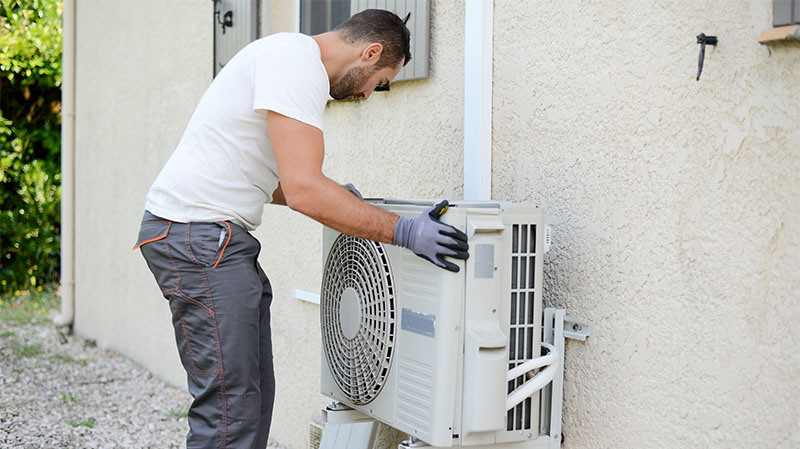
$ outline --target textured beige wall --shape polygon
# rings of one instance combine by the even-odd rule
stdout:
[[[259,36],[263,37],[267,35],[279,32],[293,32],[297,31],[296,14],[296,4],[297,0],[260,0],[259,5]]]
[[[799,306],[800,204],[791,198],[800,186],[800,46],[762,47],[755,38],[770,22],[771,2],[674,1],[664,2],[525,2],[496,0],[494,14],[494,199],[541,203],[555,225],[555,243],[546,263],[545,299],[591,321],[594,326],[589,342],[568,344],[565,401],[566,448],[651,447],[800,447],[800,355]],[[186,385],[175,349],[168,309],[139,253],[132,251],[146,191],[177,142],[197,102],[211,79],[212,38],[210,1],[136,2],[88,0],[78,2],[76,331],[130,357],[176,385]],[[463,194],[463,4],[448,0],[431,2],[431,78],[400,84],[363,102],[331,104],[326,112],[326,172],[339,182],[352,182],[367,196],[460,198]],[[326,401],[319,393],[319,307],[292,298],[293,287],[318,293],[321,276],[321,226],[282,207],[267,206],[262,227],[256,233],[262,244],[261,262],[274,284],[273,331],[278,389],[272,436],[296,449],[305,447],[306,423]],[[293,4],[274,0],[269,5],[271,31],[293,30]],[[701,82],[694,82],[698,48],[693,36],[701,32],[719,35],[720,48],[709,48]]]
[[[771,24],[771,1],[561,2],[495,2],[494,40],[493,195],[497,199],[540,202],[555,225],[554,247],[546,260],[545,300],[594,323],[588,342],[568,344],[564,417],[567,448],[800,447],[800,329],[795,323],[800,317],[800,200],[800,45],[767,48],[756,43],[757,35]],[[719,48],[709,48],[700,82],[694,80],[699,49],[694,37],[701,32],[719,36]]]
[[[212,53],[211,3],[188,0],[164,2],[152,1],[135,2],[96,0],[77,1],[76,83],[76,332],[123,353],[174,384],[185,386],[186,379],[178,359],[170,318],[170,312],[140,254],[130,250],[135,242],[148,188],[177,143],[195,106],[211,79]]]

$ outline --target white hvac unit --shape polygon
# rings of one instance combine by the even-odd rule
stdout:
[[[551,379],[559,359],[552,353],[540,358],[542,325],[542,257],[546,240],[542,211],[532,205],[497,202],[454,202],[441,220],[468,233],[471,257],[466,261],[453,261],[461,267],[458,273],[446,271],[402,248],[348,236],[326,228],[323,245],[324,271],[320,297],[323,352],[321,383],[321,393],[433,446],[447,447],[535,440],[539,435],[539,389]],[[434,202],[422,201],[370,200],[376,207],[413,219]],[[535,370],[549,364],[537,374]]]

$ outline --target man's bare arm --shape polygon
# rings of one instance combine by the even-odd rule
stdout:
[[[280,181],[275,191],[273,192],[272,196],[272,200],[270,204],[281,205],[287,205],[281,186]]]
[[[322,172],[322,165],[324,154],[324,141],[322,131],[312,126],[268,110],[268,131],[275,156],[281,181],[276,192],[280,191],[285,204],[292,209],[343,233],[386,243],[392,243],[395,227],[399,217],[374,207],[364,202],[334,181],[326,177]],[[277,197],[273,196],[273,203],[278,204]]]

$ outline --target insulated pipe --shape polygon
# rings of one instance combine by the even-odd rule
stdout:
[[[537,358],[529,361],[528,363],[535,362],[553,356],[553,359],[547,367],[531,379],[526,382],[520,387],[508,395],[506,403],[506,410],[510,410],[543,388],[553,380],[560,366],[559,359],[560,355],[555,348],[551,345],[544,343],[542,345],[548,348],[551,352],[546,356]],[[509,380],[514,379],[510,375],[515,370],[509,371]],[[516,368],[521,368],[525,366],[524,364]]]
[[[532,379],[524,384],[518,389],[508,396],[506,403],[506,410],[510,410],[515,407],[520,403],[540,390],[553,380],[558,368],[558,364],[550,365]]]
[[[542,343],[542,346],[548,349],[548,355],[539,357],[527,361],[520,365],[508,371],[507,381],[510,381],[532,370],[555,363],[558,359],[559,355],[554,347],[547,343]]]
[[[492,46],[493,0],[470,0],[465,3],[465,46],[464,59],[465,73],[464,128],[464,200],[491,200],[491,188],[492,100]]]
[[[63,0],[62,29],[63,33],[62,54],[62,93],[61,116],[61,227],[60,231],[61,239],[61,250],[60,254],[61,266],[61,307],[60,314],[52,320],[58,326],[67,326],[72,324],[74,316],[74,293],[75,289],[74,266],[74,159],[75,103],[75,39],[76,33],[75,26],[76,4],[75,0]]]

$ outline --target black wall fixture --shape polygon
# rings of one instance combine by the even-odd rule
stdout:
[[[217,8],[218,0],[215,0],[214,3],[215,8],[214,15],[217,22],[222,26],[222,31],[224,35],[226,28],[233,26],[233,10],[226,11],[228,12],[223,13]],[[222,21],[220,17],[222,13]]]
[[[718,41],[716,36],[708,36],[702,33],[697,36],[697,43],[701,45],[700,50],[698,61],[698,69],[696,79],[698,82],[702,71],[704,61],[705,49],[705,45],[710,45],[717,46]]]

